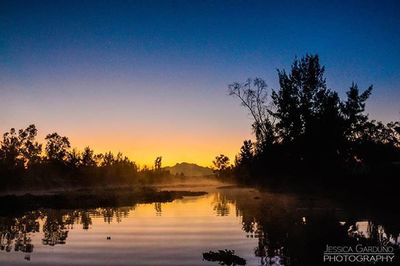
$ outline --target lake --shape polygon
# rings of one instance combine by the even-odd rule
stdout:
[[[205,195],[184,197],[167,202],[140,203],[123,207],[103,207],[83,209],[40,209],[5,215],[0,218],[1,247],[0,254],[0,265],[212,265],[242,263],[244,259],[247,265],[325,265],[322,261],[326,245],[337,246],[353,246],[357,244],[394,247],[394,252],[398,259],[399,222],[388,217],[376,220],[373,214],[346,209],[331,200],[304,195],[264,192],[251,188],[242,188],[230,186],[222,187],[211,186],[203,187],[197,186],[191,190],[206,191]]]

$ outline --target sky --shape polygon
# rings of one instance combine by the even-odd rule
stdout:
[[[370,118],[387,121],[400,120],[400,1],[164,1],[0,1],[0,129],[3,133],[12,127],[24,128],[33,123],[39,128],[39,139],[54,131],[69,137],[73,147],[80,149],[88,145],[98,152],[122,152],[141,165],[152,165],[156,156],[163,156],[163,166],[185,161],[208,166],[216,155],[223,153],[233,159],[244,140],[252,138],[250,117],[235,99],[228,96],[227,85],[251,77],[262,77],[272,89],[278,87],[276,69],[289,68],[294,58],[310,54],[319,54],[321,63],[325,66],[328,87],[338,91],[342,98],[353,81],[362,89],[374,84],[373,94],[366,105]]]

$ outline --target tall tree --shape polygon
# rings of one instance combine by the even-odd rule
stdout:
[[[88,147],[85,147],[83,151],[81,156],[82,158],[82,165],[86,167],[91,167],[96,166],[96,159],[94,153],[94,151],[87,146]]]
[[[82,160],[81,153],[75,148],[73,148],[72,151],[69,152],[68,151],[66,161],[67,159],[68,165],[72,168],[78,168],[81,166]]]
[[[237,97],[253,118],[253,127],[257,139],[257,143],[255,151],[257,164],[254,169],[263,170],[269,162],[272,169],[281,169],[283,162],[312,171],[320,170],[333,172],[342,168],[346,168],[355,161],[363,161],[378,162],[380,159],[371,155],[379,153],[387,155],[381,160],[395,161],[399,152],[399,128],[397,122],[385,125],[381,122],[369,121],[368,116],[365,112],[365,104],[372,91],[372,85],[361,93],[354,82],[349,90],[345,101],[341,101],[337,92],[326,88],[325,69],[321,64],[317,55],[307,55],[299,59],[295,59],[289,71],[278,70],[279,88],[272,90],[270,98],[265,82],[259,78],[254,80],[249,79],[244,83],[234,83],[228,86],[229,94]],[[243,149],[248,150],[246,142],[237,158],[237,166],[243,165],[242,161]],[[361,158],[373,158],[365,161]]]
[[[245,167],[250,165],[254,158],[254,154],[253,149],[254,147],[252,142],[250,141],[252,140],[245,140],[240,150],[239,154],[236,158],[235,165],[240,167],[243,166]]]
[[[68,149],[70,148],[70,143],[67,137],[63,137],[61,136],[57,133],[51,133],[53,134],[48,134],[45,139],[47,141],[45,151],[46,149],[46,153],[48,160],[55,162],[64,162],[68,153]]]
[[[26,166],[29,167],[36,165],[41,161],[42,145],[40,144],[35,140],[37,135],[38,130],[36,128],[34,124],[30,124],[25,130],[20,129],[19,132],[18,136],[21,144],[21,151],[23,158],[24,156]]]
[[[298,84],[283,70],[278,70],[279,84],[281,89],[277,91],[272,90],[272,101],[276,109],[274,116],[278,121],[276,125],[276,130],[279,137],[279,141],[284,142],[291,142],[298,138],[303,131],[303,124],[301,116],[300,108],[299,89]]]
[[[0,159],[2,163],[5,168],[10,169],[23,168],[24,164],[24,161],[22,156],[21,155],[21,142],[15,129],[16,128],[11,128],[10,131],[3,134],[3,139],[1,143],[0,155]]]
[[[357,84],[353,83],[352,85],[346,93],[347,95],[347,99],[342,105],[342,110],[346,123],[346,135],[348,139],[354,141],[362,137],[364,131],[368,120],[368,115],[364,113],[365,109],[366,102],[371,94],[372,90],[372,86],[368,87],[364,92],[360,93]]]
[[[279,89],[272,92],[272,101],[275,108],[274,116],[278,121],[276,125],[276,129],[279,135],[279,139],[283,142],[289,143],[299,141],[300,138],[310,138],[316,125],[316,119],[323,119],[327,112],[335,112],[334,108],[339,108],[338,103],[339,99],[337,94],[327,89],[324,75],[325,69],[321,66],[317,55],[306,55],[305,57],[295,60],[291,67],[291,71],[288,75],[285,70],[278,70],[279,85]]]

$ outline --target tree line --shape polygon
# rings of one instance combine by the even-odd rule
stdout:
[[[34,187],[39,188],[73,186],[115,185],[157,182],[169,175],[169,171],[163,170],[161,166],[162,162],[162,157],[157,157],[153,169],[145,166],[141,168],[133,161],[119,152],[115,154],[111,152],[101,153],[96,153],[89,147],[85,147],[82,152],[72,147],[68,137],[62,136],[55,132],[47,135],[45,138],[46,143],[42,144],[37,141],[37,136],[38,130],[33,123],[26,128],[17,130],[13,128],[3,134],[3,138],[0,142],[0,185],[2,189],[9,189]]]
[[[262,78],[249,79],[242,83],[236,82],[228,86],[229,95],[234,96],[249,113],[253,120],[252,127],[256,141],[245,140],[232,166],[228,157],[222,154],[215,158],[214,163],[217,174],[222,177],[232,175],[238,180],[246,183],[255,182],[276,182],[287,181],[303,184],[307,181],[324,183],[334,180],[347,180],[351,178],[381,175],[394,177],[399,174],[400,154],[400,122],[385,123],[370,119],[365,111],[366,102],[372,92],[372,86],[362,91],[354,82],[346,92],[346,97],[343,101],[335,91],[327,87],[325,75],[325,67],[321,66],[318,55],[307,55],[299,59],[295,59],[289,71],[277,69],[279,89],[270,89]]]

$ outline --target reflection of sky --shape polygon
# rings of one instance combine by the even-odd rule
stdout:
[[[185,160],[207,165],[217,153],[226,153],[232,157],[238,151],[243,139],[250,137],[249,119],[234,100],[226,96],[226,85],[230,82],[256,76],[264,77],[270,86],[277,87],[275,68],[287,68],[294,57],[317,52],[326,66],[328,85],[343,94],[353,80],[365,89],[370,83],[376,85],[368,109],[371,117],[386,120],[399,119],[400,79],[398,74],[400,67],[400,6],[398,1],[352,1],[348,4],[341,1],[299,3],[295,6],[288,2],[220,2],[164,1],[114,2],[102,1],[34,2],[2,1],[0,5],[0,129],[4,131],[11,127],[22,127],[35,122],[42,135],[55,130],[70,137],[73,145],[82,149],[87,143],[101,153],[107,150],[122,151],[140,163],[151,163],[156,156],[163,155],[166,165]]]
[[[118,222],[114,216],[111,223],[106,223],[103,216],[92,217],[92,224],[88,230],[83,230],[81,224],[75,224],[73,229],[69,229],[68,236],[65,245],[48,246],[41,244],[42,230],[32,235],[34,248],[29,264],[38,265],[57,265],[63,262],[76,265],[213,265],[217,263],[202,261],[202,253],[210,250],[229,249],[234,249],[236,254],[246,259],[249,265],[257,265],[259,259],[254,256],[254,249],[257,245],[257,238],[247,238],[242,229],[241,218],[236,216],[234,212],[226,216],[217,216],[212,207],[215,197],[212,193],[202,197],[188,198],[167,203],[161,203],[162,215],[157,215],[154,204],[139,204]],[[7,265],[26,265],[23,252],[12,252],[8,253],[2,252],[0,256],[0,264],[5,261]],[[235,209],[234,205],[230,203],[230,208]],[[108,235],[111,239],[107,240]]]

